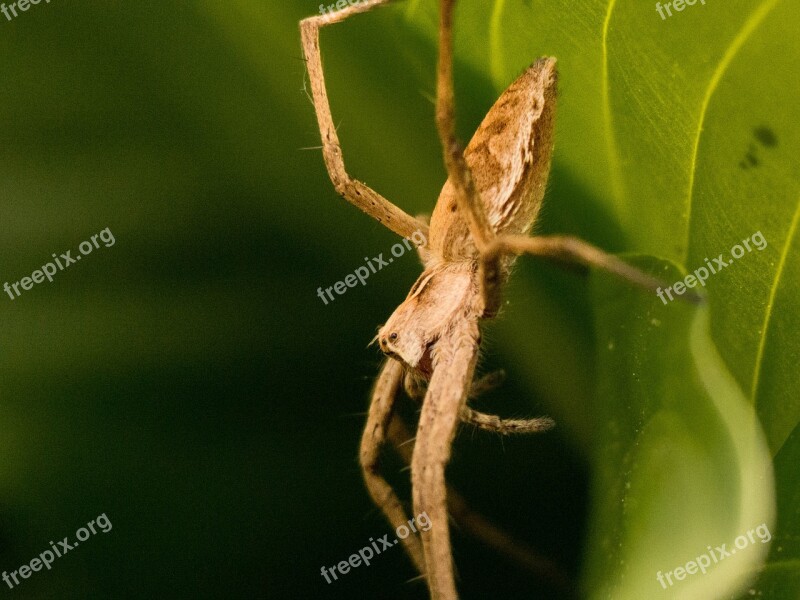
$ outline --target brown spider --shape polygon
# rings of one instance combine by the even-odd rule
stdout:
[[[414,565],[426,578],[432,599],[457,599],[448,527],[448,499],[452,511],[464,514],[463,502],[447,492],[445,474],[454,436],[461,420],[502,434],[541,431],[554,426],[551,419],[509,420],[483,414],[466,407],[467,398],[484,384],[472,381],[481,341],[479,322],[494,316],[499,308],[501,290],[516,256],[526,253],[567,260],[611,271],[640,285],[655,289],[659,282],[622,261],[578,239],[566,236],[528,237],[544,196],[551,161],[556,99],[556,59],[543,57],[532,64],[496,101],[464,151],[455,136],[452,72],[452,18],[455,0],[441,1],[436,110],[436,121],[448,175],[428,225],[399,209],[372,189],[347,175],[327,96],[319,47],[319,29],[391,1],[367,0],[328,14],[303,19],[300,29],[327,170],[338,194],[404,238],[421,231],[427,242],[420,250],[425,269],[404,301],[377,334],[380,348],[387,356],[375,386],[359,454],[368,491],[394,527],[408,522],[402,503],[378,470],[379,451],[387,439],[396,441],[393,406],[403,380],[411,395],[425,394],[411,460],[414,514],[428,513],[432,526],[429,531],[402,540]]]

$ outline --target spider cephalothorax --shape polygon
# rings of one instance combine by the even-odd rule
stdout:
[[[387,358],[376,383],[359,454],[366,483],[372,497],[395,527],[408,521],[405,508],[379,471],[380,447],[390,438],[402,455],[409,451],[398,439],[405,427],[393,414],[393,405],[404,381],[411,396],[424,397],[411,460],[414,514],[428,513],[431,529],[402,539],[410,558],[425,577],[433,599],[457,599],[449,537],[448,508],[470,529],[497,547],[509,548],[512,542],[468,509],[446,486],[444,474],[456,430],[462,421],[503,434],[543,431],[554,425],[548,418],[517,420],[482,414],[467,406],[467,399],[486,386],[485,380],[473,381],[480,344],[480,321],[497,314],[501,291],[515,257],[525,253],[563,259],[608,270],[648,287],[657,287],[658,283],[620,260],[576,238],[564,236],[527,237],[544,197],[553,148],[556,92],[556,60],[550,57],[537,60],[518,77],[490,109],[465,151],[455,137],[452,73],[452,17],[455,0],[441,1],[436,121],[443,147],[448,176],[431,217],[430,226],[408,214],[346,172],[326,92],[319,48],[319,28],[391,1],[366,0],[334,12],[302,20],[300,27],[315,109],[321,133],[323,158],[337,193],[406,239],[421,232],[426,242],[420,252],[426,268],[402,304],[393,313],[376,337]]]
[[[401,361],[404,365],[428,379],[433,371],[433,354],[438,340],[449,335],[464,320],[476,319],[482,314],[482,304],[479,292],[476,270],[471,262],[442,263],[425,270],[411,289],[406,299],[394,312],[378,333],[378,342],[381,349],[386,355]]]

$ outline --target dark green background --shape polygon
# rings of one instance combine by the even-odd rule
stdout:
[[[314,2],[99,3],[55,0],[32,7],[10,23],[0,16],[0,283],[17,280],[108,226],[117,239],[114,247],[102,249],[15,300],[0,296],[0,570],[13,571],[102,512],[114,525],[12,590],[0,584],[0,597],[34,598],[424,598],[424,588],[398,548],[328,586],[319,573],[390,530],[363,489],[356,455],[369,389],[381,361],[378,351],[366,345],[421,270],[410,253],[325,307],[316,295],[398,240],[338,197],[327,179],[319,150],[313,110],[305,94],[297,21],[318,11]],[[322,43],[334,112],[351,172],[414,214],[430,211],[445,177],[433,121],[434,51],[405,24],[396,8],[323,32]],[[564,425],[535,439],[507,439],[466,431],[459,436],[450,475],[457,487],[478,507],[577,577],[585,532],[588,472],[582,453],[587,423]],[[506,415],[559,414],[554,398],[586,403],[591,375],[591,339],[583,279],[528,260],[521,267],[502,326],[488,329],[482,371],[503,365],[510,375],[506,384],[480,404]],[[559,594],[456,531],[455,554],[464,598],[554,598]],[[578,232],[601,217],[557,164],[541,231]],[[498,94],[488,83],[457,66],[460,127],[467,138]],[[390,478],[407,494],[407,473],[389,459]],[[614,249],[612,236],[592,240]],[[544,372],[540,389],[529,381]]]

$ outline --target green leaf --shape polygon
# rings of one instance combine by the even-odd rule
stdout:
[[[554,223],[613,250],[625,250],[677,265],[674,282],[720,258],[729,265],[707,279],[709,331],[683,326],[685,351],[694,351],[692,366],[698,377],[723,388],[689,387],[685,401],[695,406],[754,404],[772,456],[790,453],[783,448],[800,420],[800,372],[796,369],[800,350],[800,266],[797,235],[800,218],[800,125],[795,112],[800,100],[800,57],[795,29],[800,19],[800,4],[782,0],[739,0],[697,3],[662,19],[654,6],[628,0],[589,1],[571,4],[499,0],[489,5],[461,3],[456,20],[456,79],[480,73],[493,84],[497,96],[536,56],[553,55],[559,59],[560,91],[555,161],[543,230],[552,232]],[[710,545],[718,534],[738,535],[734,526],[746,525],[733,519],[751,488],[764,482],[745,479],[740,453],[728,455],[727,474],[738,483],[737,491],[719,497],[719,510],[710,502],[702,463],[693,474],[668,471],[658,480],[679,490],[686,503],[705,506],[712,519],[727,519],[726,526],[693,529]],[[616,532],[623,546],[613,556],[671,568],[654,547],[643,545],[626,513],[603,510],[600,498],[619,503],[623,495],[599,491],[592,521],[599,530]],[[517,318],[535,325],[510,335],[517,347],[531,330],[538,341],[566,334],[568,317],[560,313],[552,326],[540,315]],[[660,531],[664,544],[675,552],[675,566],[688,559],[697,538],[675,520]],[[632,573],[629,561],[618,581],[591,574],[586,577],[595,592],[612,584],[620,598],[637,587],[631,582],[653,574]],[[434,40],[436,7],[434,2],[411,2],[407,14],[417,28]],[[668,348],[631,340],[616,351],[656,360],[664,371],[682,363],[659,355]],[[627,373],[616,369],[600,355],[594,369],[602,389],[625,389]],[[578,406],[555,394],[558,405],[553,411],[580,433],[588,425]],[[779,507],[791,507],[799,482],[785,469],[776,469]],[[782,556],[772,553],[767,571],[796,572],[800,556],[791,544],[785,544]],[[678,430],[662,423],[661,441],[692,442],[701,429]],[[797,519],[779,518],[775,540],[800,538]],[[729,444],[745,444],[751,430],[731,422],[722,428]],[[691,594],[735,589],[734,578],[715,574],[716,588],[694,583]],[[800,592],[796,575],[791,575],[778,597],[795,598]],[[590,569],[597,569],[607,548],[589,545]],[[626,432],[619,432],[619,457],[635,450]],[[470,114],[477,100],[461,93],[459,114]],[[586,303],[599,324],[606,316],[594,297]],[[572,352],[582,371],[592,362],[581,350]],[[668,510],[656,501],[673,502],[670,495],[652,498],[652,512]],[[628,396],[631,411],[645,402],[644,394]],[[596,423],[619,419],[619,414],[599,412]],[[541,366],[531,366],[531,379],[541,379]],[[593,455],[597,468],[616,468]],[[539,299],[529,283],[522,296]],[[596,225],[585,214],[606,214]],[[697,353],[702,346],[713,359],[701,360]],[[656,407],[668,401],[652,390]],[[688,470],[697,457],[687,451]],[[770,491],[761,499],[766,513]],[[680,348],[680,340],[671,338],[670,347]],[[632,317],[619,312],[621,323]],[[665,309],[680,311],[673,302]],[[606,233],[610,220],[614,235]]]
[[[779,484],[779,494],[777,499],[778,515],[778,522],[769,557],[763,574],[756,589],[762,598],[796,598],[800,589],[800,537],[796,534],[800,529],[800,473],[797,467],[800,462],[800,428],[796,427],[775,458],[775,474]]]
[[[774,531],[773,469],[762,429],[750,404],[717,352],[709,335],[707,307],[694,308],[684,301],[669,305],[604,276],[595,287],[599,365],[598,393],[593,410],[597,429],[595,452],[595,509],[585,582],[591,598],[635,599],[655,597],[665,591],[673,597],[705,599],[728,597],[751,580],[769,548],[767,535],[744,541],[736,554],[713,565],[703,572],[671,580],[665,576],[724,543],[732,550],[737,537],[764,527],[763,534]]]

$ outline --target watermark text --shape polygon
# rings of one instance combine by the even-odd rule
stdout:
[[[384,252],[371,259],[364,257],[366,264],[359,267],[352,273],[346,276],[343,281],[338,281],[331,286],[324,289],[320,286],[317,290],[317,295],[326,305],[335,299],[332,292],[342,296],[350,288],[356,287],[358,284],[365,285],[369,276],[384,268],[413,247],[412,243],[418,246],[424,246],[427,242],[425,235],[419,230],[412,233],[410,237],[403,239],[402,243],[398,242],[391,247],[392,257],[384,258]]]
[[[687,562],[684,566],[677,567],[673,570],[665,573],[658,571],[656,575],[657,580],[665,590],[674,585],[673,576],[676,582],[683,581],[689,575],[695,575],[698,571],[705,574],[710,567],[733,555],[739,550],[744,550],[750,545],[756,543],[756,537],[763,544],[770,542],[772,537],[768,527],[766,523],[749,530],[744,535],[737,536],[729,550],[726,543],[715,547],[707,546],[708,551]]]
[[[356,568],[362,564],[369,566],[372,559],[384,550],[391,548],[399,543],[399,540],[407,538],[412,533],[418,533],[417,525],[421,531],[431,530],[432,524],[427,513],[423,512],[415,518],[408,520],[406,524],[399,525],[395,530],[396,538],[390,541],[388,533],[376,541],[370,537],[371,544],[360,549],[357,554],[352,554],[347,561],[341,561],[334,566],[321,568],[321,574],[329,585],[334,580],[338,580],[337,569],[340,575],[347,574],[351,568]]]
[[[59,255],[52,253],[53,261],[47,263],[32,273],[30,277],[25,277],[11,284],[5,281],[3,288],[12,301],[21,295],[20,288],[24,291],[30,290],[34,284],[42,283],[46,279],[52,283],[54,275],[80,260],[84,256],[88,255],[95,249],[100,247],[98,240],[102,241],[105,247],[109,248],[115,244],[115,238],[109,228],[106,228],[98,234],[92,235],[90,239],[82,242],[77,248],[80,253],[73,257],[71,249]]]
[[[98,532],[107,533],[112,530],[112,525],[105,513],[103,513],[76,531],[75,536],[78,541],[70,542],[68,537],[64,537],[57,545],[50,541],[50,549],[45,550],[28,563],[9,573],[3,570],[2,579],[11,590],[22,582],[18,578],[27,579],[34,572],[40,571],[44,567],[49,571],[53,562],[78,546],[80,542],[87,540]]]
[[[705,257],[706,266],[701,266],[682,280],[665,289],[658,288],[656,293],[665,305],[669,302],[665,296],[674,301],[673,292],[678,295],[684,294],[688,288],[694,288],[699,284],[704,287],[710,275],[715,274],[731,265],[734,261],[730,259],[726,260],[724,253],[710,261]],[[759,230],[749,238],[744,239],[740,244],[736,244],[731,248],[730,255],[735,259],[739,259],[747,253],[752,252],[754,248],[760,251],[767,247],[767,241]]]

